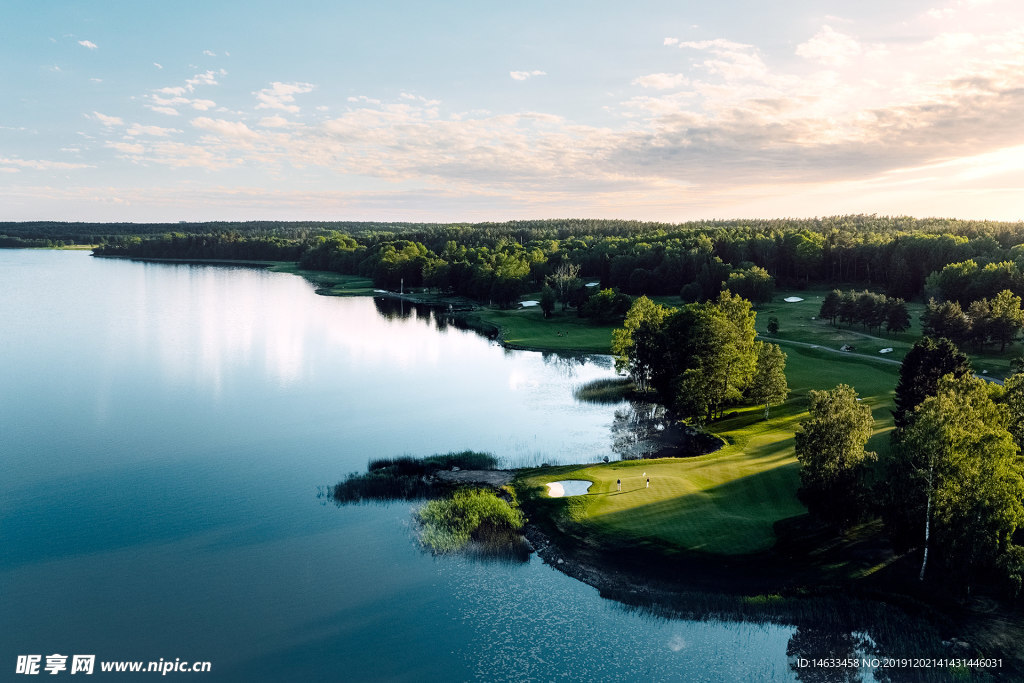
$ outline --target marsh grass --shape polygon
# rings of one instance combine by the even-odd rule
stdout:
[[[342,504],[368,501],[419,500],[435,497],[449,491],[450,487],[432,479],[431,475],[441,470],[449,470],[455,467],[462,469],[495,469],[498,459],[490,454],[468,451],[434,455],[424,458],[416,458],[408,456],[370,460],[366,473],[351,473],[343,480],[333,487],[331,495],[335,501]]]
[[[625,378],[603,378],[589,382],[578,387],[574,391],[574,397],[579,401],[602,404],[612,404],[634,399],[640,399],[631,379]]]
[[[448,498],[428,501],[417,513],[417,517],[422,526],[420,537],[423,544],[434,552],[441,554],[463,550],[472,540],[479,549],[507,547],[511,541],[518,541],[525,519],[510,489],[506,489],[506,497],[500,497],[496,491],[481,489],[459,489]]]

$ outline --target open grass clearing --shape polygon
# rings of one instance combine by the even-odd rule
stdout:
[[[556,309],[550,318],[545,318],[539,306],[515,309],[485,308],[475,313],[480,319],[500,329],[500,339],[507,344],[519,348],[606,354],[610,353],[612,329],[622,324],[594,324],[589,318],[579,318],[574,310],[561,311]]]
[[[834,327],[817,316],[825,296],[831,289],[809,289],[777,292],[773,301],[756,307],[757,316],[756,329],[760,335],[773,337],[781,342],[788,341],[815,344],[837,350],[846,344],[852,345],[857,353],[901,362],[914,343],[921,338],[920,316],[926,308],[923,303],[907,303],[912,326],[906,332],[898,334],[868,332],[858,324]],[[1024,353],[1024,349],[1019,341],[1001,352],[994,345],[979,353],[968,345],[962,348],[970,357],[975,370],[980,373],[985,371],[994,378],[1003,379],[1010,371],[1010,360]],[[772,335],[767,334],[768,319],[772,317],[779,319],[779,333]],[[787,303],[782,300],[789,296],[800,296],[805,300],[795,303]],[[894,348],[892,353],[882,355],[878,353],[882,348]],[[843,287],[844,291],[852,287]]]

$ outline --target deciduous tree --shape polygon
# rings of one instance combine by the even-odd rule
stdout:
[[[832,524],[845,525],[864,516],[867,505],[866,464],[874,460],[876,454],[865,451],[864,447],[873,430],[874,422],[870,407],[859,402],[855,390],[847,385],[840,385],[830,391],[810,391],[810,416],[795,429],[796,456],[801,465],[800,473],[801,487],[797,494],[811,513]]]
[[[942,376],[952,373],[957,376],[971,375],[973,371],[968,358],[948,339],[936,339],[925,337],[917,342],[906,355],[901,366],[894,399],[895,404],[894,419],[898,432],[905,426],[912,411],[928,397],[936,393],[939,380]]]
[[[789,390],[785,374],[785,365],[787,356],[778,345],[770,343],[755,342],[756,366],[748,394],[749,398],[755,403],[765,405],[765,420],[769,419],[769,406],[782,404],[788,396]]]

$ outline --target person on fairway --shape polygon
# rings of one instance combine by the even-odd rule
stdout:
[[[617,479],[617,483],[616,481],[617,487],[617,491],[621,491],[621,479]]]
[[[647,478],[646,483],[646,488],[649,488],[650,486],[650,480],[651,479]]]

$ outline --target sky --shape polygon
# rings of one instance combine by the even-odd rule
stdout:
[[[606,0],[427,2],[319,0],[265,1],[9,0],[0,34],[0,220],[168,221],[279,220],[472,221],[580,217],[670,221],[767,217],[808,217],[854,213],[1024,220],[1024,4],[1017,0],[706,1]]]

